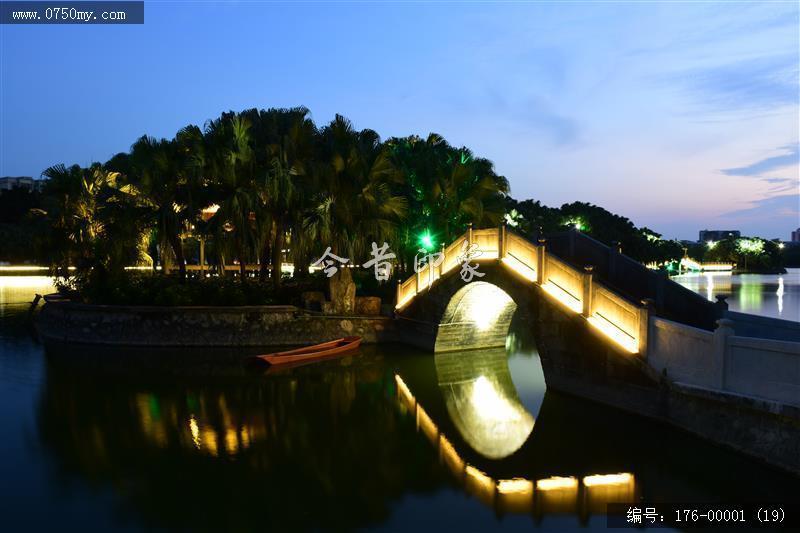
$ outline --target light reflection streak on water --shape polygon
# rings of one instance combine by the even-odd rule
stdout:
[[[763,300],[762,283],[753,275],[746,274],[741,276],[741,284],[739,292],[739,309],[743,312],[749,312],[761,310]]]
[[[515,477],[508,479],[497,479],[464,460],[450,441],[419,403],[399,374],[395,374],[398,403],[401,412],[413,414],[418,429],[437,449],[442,460],[456,479],[462,483],[465,490],[486,505],[494,508],[501,513],[530,514],[537,506],[545,513],[577,513],[590,512],[604,515],[607,503],[636,501],[636,481],[634,475],[628,472],[588,475],[579,480],[576,476],[555,476],[537,480]]]
[[[4,316],[12,306],[24,308],[24,305],[30,303],[36,293],[43,294],[51,293],[55,291],[52,278],[46,276],[24,275],[18,275],[4,276],[0,275],[0,316]]]
[[[781,316],[783,312],[783,307],[784,285],[784,280],[782,276],[778,280],[778,288],[776,292],[778,299],[778,312]]]

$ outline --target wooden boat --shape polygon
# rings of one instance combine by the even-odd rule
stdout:
[[[283,366],[294,366],[347,355],[357,351],[360,345],[362,338],[358,336],[349,336],[327,342],[292,350],[256,356],[256,359],[269,364],[274,367]]]

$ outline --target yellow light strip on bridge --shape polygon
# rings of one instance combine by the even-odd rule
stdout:
[[[590,325],[630,353],[634,354],[638,353],[638,343],[637,339],[628,334],[606,319],[602,315],[596,314],[587,319]]]
[[[398,310],[410,303],[417,294],[416,293],[412,293],[406,298],[400,302],[399,301],[394,308]]]
[[[541,285],[542,289],[569,309],[577,313],[581,313],[583,309],[582,302],[563,289],[552,282],[548,281]]]
[[[533,282],[537,281],[537,276],[536,271],[517,259],[511,256],[507,256],[502,259],[503,264],[527,280]]]

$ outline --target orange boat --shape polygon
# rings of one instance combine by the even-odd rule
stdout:
[[[362,338],[358,336],[349,336],[346,337],[315,345],[292,350],[256,356],[256,359],[269,363],[272,366],[291,366],[309,363],[331,358],[347,355],[357,351],[360,345]]]

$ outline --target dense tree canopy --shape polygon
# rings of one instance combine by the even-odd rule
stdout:
[[[550,233],[574,229],[587,234],[607,245],[619,244],[625,254],[644,263],[662,263],[678,259],[684,254],[680,242],[672,240],[664,240],[661,235],[645,227],[637,228],[629,219],[612,213],[596,205],[580,202],[565,204],[558,208],[547,207],[534,200],[517,201],[509,198],[507,202],[508,220],[510,224],[529,236],[533,236],[538,232]]]
[[[306,108],[226,111],[200,128],[191,124],[181,129],[173,139],[138,138],[129,151],[89,168],[54,166],[43,173],[49,179],[40,215],[48,229],[39,239],[47,242],[44,259],[55,267],[76,266],[78,272],[118,272],[125,264],[175,265],[183,279],[187,262],[185,240],[190,236],[209,241],[207,259],[218,266],[237,262],[243,276],[246,264],[260,263],[262,279],[268,277],[269,267],[288,260],[302,268],[330,246],[334,253],[362,262],[372,242],[388,242],[405,270],[418,247],[415,234],[428,228],[444,243],[464,231],[468,222],[494,226],[503,219],[508,182],[495,173],[490,161],[474,157],[468,149],[451,147],[441,136],[394,138],[384,143],[373,129],[357,130],[345,117],[338,115],[329,123],[317,128]],[[272,276],[274,285],[280,284],[280,276]]]
[[[242,277],[247,264],[259,264],[260,279],[270,278],[278,290],[281,276],[270,276],[271,266],[287,261],[295,265],[298,276],[327,249],[360,263],[368,258],[371,242],[388,243],[396,255],[401,276],[407,274],[420,248],[436,248],[463,233],[470,222],[477,227],[493,227],[504,221],[526,236],[576,229],[606,244],[619,243],[624,253],[643,262],[663,264],[683,256],[682,245],[597,206],[577,201],[554,209],[534,200],[516,201],[510,197],[508,179],[496,173],[492,163],[463,147],[453,147],[440,135],[396,137],[383,141],[373,129],[358,130],[341,114],[319,128],[313,121],[307,108],[255,109],[224,113],[201,127],[187,124],[171,139],[159,139],[144,135],[134,142],[129,151],[88,167],[55,165],[42,173],[48,180],[41,194],[18,190],[0,193],[0,236],[4,242],[0,261],[33,259],[46,262],[63,276],[111,276],[130,265],[174,267],[184,280],[187,263],[198,262],[198,240],[204,242],[206,263],[220,267],[236,263]],[[766,242],[759,253],[723,243],[696,259],[733,261],[754,268],[772,268],[781,261],[775,244]]]

